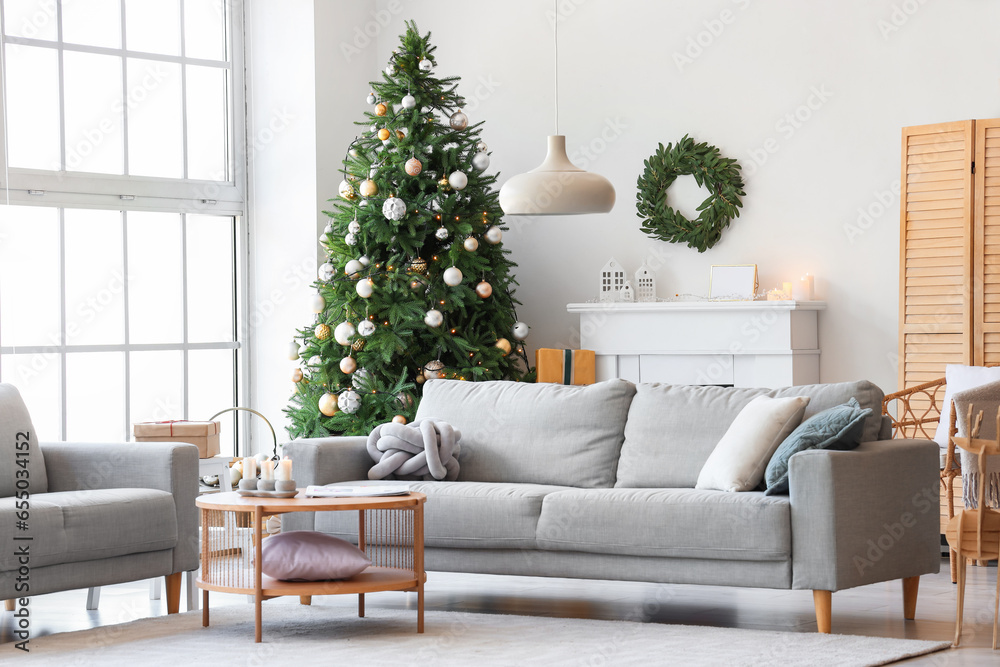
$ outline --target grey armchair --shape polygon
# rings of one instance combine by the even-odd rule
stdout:
[[[162,576],[166,578],[168,614],[178,612],[182,573],[198,568],[198,540],[196,499],[199,462],[197,446],[181,443],[38,443],[28,412],[15,386],[0,383],[0,593],[0,599],[10,600],[58,591],[101,586]]]

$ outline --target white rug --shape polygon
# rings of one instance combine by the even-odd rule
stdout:
[[[29,655],[14,650],[11,644],[0,645],[0,662],[25,666],[46,665],[127,665],[139,667],[245,666],[305,667],[309,665],[388,666],[394,667],[454,665],[478,667],[536,665],[575,665],[584,666],[681,664],[687,666],[857,666],[880,665],[946,648],[949,643],[838,635],[774,632],[660,624],[432,611],[425,613],[425,634],[417,635],[415,610],[369,609],[365,619],[345,613],[345,608],[320,605],[264,603],[263,643],[255,645],[252,604],[212,608],[210,628],[202,628],[200,611],[31,639]]]

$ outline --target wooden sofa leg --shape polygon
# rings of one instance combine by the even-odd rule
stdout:
[[[818,633],[831,634],[832,598],[832,592],[825,590],[814,590],[813,594]]]
[[[902,578],[903,604],[904,619],[909,620],[914,620],[917,600],[920,576]]]
[[[5,600],[5,607],[6,611],[14,611],[15,609],[16,600],[14,599],[7,599],[9,600]]]
[[[168,614],[173,614],[178,613],[180,604],[182,578],[183,572],[177,572],[164,577],[167,599],[167,610]]]

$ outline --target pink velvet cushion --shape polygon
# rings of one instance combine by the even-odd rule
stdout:
[[[279,533],[262,541],[262,570],[264,574],[279,580],[319,581],[348,578],[360,573],[372,564],[370,558],[354,545],[340,538],[314,531],[292,531]]]

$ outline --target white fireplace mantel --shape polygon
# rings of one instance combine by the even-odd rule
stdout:
[[[743,301],[723,302],[699,301],[694,302],[598,303],[574,303],[567,306],[568,311],[580,315],[580,348],[595,350],[597,381],[621,377],[634,382],[663,382],[675,384],[730,385],[741,387],[778,387],[819,382],[818,312],[826,308],[825,301]]]

